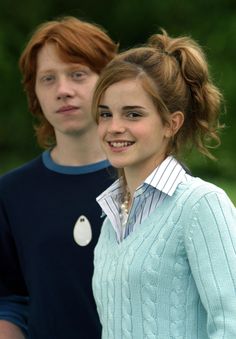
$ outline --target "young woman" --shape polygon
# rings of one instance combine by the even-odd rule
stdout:
[[[194,146],[203,154],[213,159],[207,145],[219,144],[219,116],[222,98],[220,91],[215,87],[210,79],[206,59],[200,46],[188,37],[170,38],[164,30],[163,33],[152,36],[146,46],[132,49],[117,56],[104,69],[96,87],[93,103],[93,110],[96,117],[101,144],[111,164],[120,169],[120,178],[96,199],[107,216],[95,252],[95,268],[93,280],[93,288],[105,339],[136,338],[177,339],[236,338],[236,213],[235,208],[225,192],[214,185],[188,174],[179,161],[185,150]]]

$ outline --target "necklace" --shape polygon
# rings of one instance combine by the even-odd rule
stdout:
[[[128,190],[127,185],[126,187],[123,201],[120,206],[120,212],[121,230],[121,239],[123,239],[125,235],[125,232],[128,219],[129,213],[130,200],[131,196],[129,191]]]
[[[127,214],[129,213],[129,208],[130,196],[130,192],[126,191],[123,202],[122,203],[120,206],[121,212],[123,212]]]
[[[127,186],[125,191],[124,198],[124,199],[120,206],[121,212],[122,213],[128,214],[129,212],[130,196],[131,198],[130,191],[129,193]]]

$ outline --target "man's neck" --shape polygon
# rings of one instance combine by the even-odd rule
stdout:
[[[71,166],[81,166],[99,162],[106,159],[105,155],[101,148],[97,135],[93,135],[87,139],[80,138],[70,137],[59,138],[57,141],[57,145],[53,148],[51,152],[51,156],[54,162],[60,165]]]

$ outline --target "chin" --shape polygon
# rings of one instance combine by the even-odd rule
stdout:
[[[108,158],[108,160],[111,164],[112,166],[118,169],[121,169],[127,166],[127,165],[128,164],[115,161],[112,161],[112,160]]]

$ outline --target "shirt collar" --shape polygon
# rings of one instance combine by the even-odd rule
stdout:
[[[159,166],[155,168],[151,174],[145,179],[144,183],[153,187],[157,189],[170,196],[172,196],[180,182],[182,181],[184,176],[186,172],[185,170],[179,162],[172,156],[168,156]]]
[[[109,196],[120,195],[124,194],[122,192],[123,183],[123,179],[122,177],[118,179],[104,191],[99,195],[96,199],[98,202]]]
[[[176,189],[178,185],[183,179],[186,172],[180,163],[172,156],[168,156],[159,166],[154,169],[149,176],[145,179],[144,184],[150,185],[155,188],[170,196],[172,196]],[[122,195],[123,179],[122,177],[117,180],[109,187],[102,193],[96,199],[99,204],[103,205],[101,202],[106,198],[110,196],[111,197],[115,196],[120,198]]]

